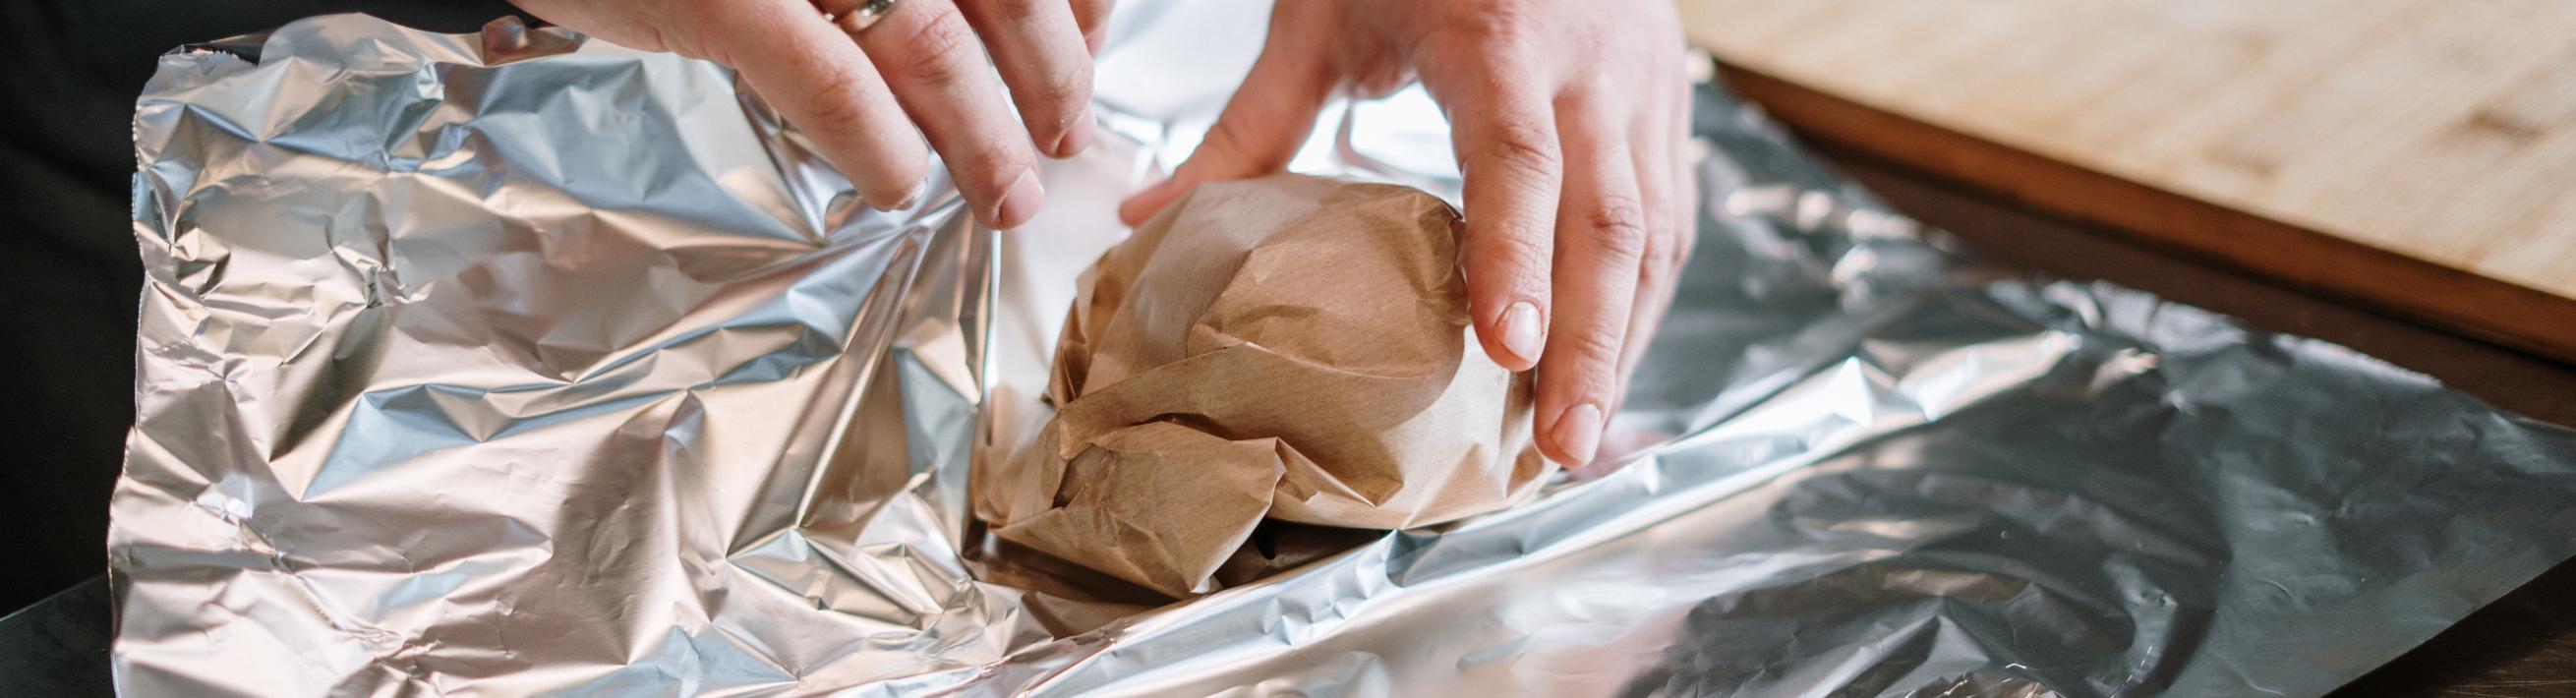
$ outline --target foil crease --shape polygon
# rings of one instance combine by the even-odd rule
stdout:
[[[1711,86],[1700,89],[1694,126],[1703,203],[1695,255],[1612,432],[1635,449],[1621,467],[1576,471],[1527,505],[1439,527],[1360,537],[1355,548],[1243,587],[1175,604],[996,543],[969,517],[964,488],[976,454],[1026,438],[1044,419],[1045,362],[1081,269],[1122,234],[1110,211],[1121,194],[1192,147],[1259,45],[1262,2],[1123,2],[1103,61],[1097,109],[1114,137],[1044,171],[1050,206],[1027,230],[976,230],[941,181],[915,209],[876,213],[722,68],[501,22],[476,35],[427,34],[357,15],[320,18],[168,55],[137,105],[134,228],[148,272],[137,351],[139,407],[110,536],[119,690],[132,695],[997,694],[2318,695],[2392,658],[2576,550],[2576,434],[2506,414],[2416,375],[2329,344],[2261,332],[2129,289],[1994,273],[1820,168],[1754,113]],[[1294,169],[1456,190],[1440,113],[1418,90],[1334,107]]]

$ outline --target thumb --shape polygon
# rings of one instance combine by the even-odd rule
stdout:
[[[1311,132],[1320,111],[1339,84],[1314,37],[1284,36],[1281,22],[1274,22],[1262,53],[1199,146],[1167,179],[1137,192],[1121,204],[1118,216],[1129,226],[1141,224],[1202,182],[1248,178],[1282,170]]]

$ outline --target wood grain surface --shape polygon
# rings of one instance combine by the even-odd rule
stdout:
[[[1682,0],[1691,37],[1740,71],[1735,87],[1816,136],[2002,193],[2023,204],[2116,228],[2301,285],[2562,358],[2576,358],[2576,3],[2542,0],[2108,0],[2080,4],[2039,0]]]

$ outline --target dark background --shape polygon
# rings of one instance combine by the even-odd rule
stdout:
[[[0,329],[0,446],[0,592],[0,616],[104,571],[108,496],[121,465],[124,433],[131,424],[134,336],[141,271],[128,217],[130,178],[135,168],[130,121],[136,97],[154,70],[158,56],[178,46],[264,30],[311,15],[361,11],[420,28],[467,32],[514,9],[495,0],[348,2],[272,0],[16,0],[0,4]]]

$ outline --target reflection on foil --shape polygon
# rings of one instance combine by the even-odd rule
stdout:
[[[135,229],[149,273],[138,343],[140,408],[110,539],[118,604],[117,681],[130,694],[1356,694],[2318,694],[2371,669],[2576,550],[2576,440],[2332,345],[2250,331],[2212,314],[2105,285],[1992,279],[1797,152],[1755,115],[1712,88],[1699,93],[1701,235],[1675,304],[1614,427],[1641,448],[1624,468],[1580,472],[1528,505],[1446,526],[1384,534],[1321,562],[1179,605],[992,542],[964,513],[970,456],[1036,429],[1048,352],[1080,269],[1122,233],[1110,212],[1120,194],[1195,143],[1259,41],[1259,2],[1123,2],[1099,95],[1112,138],[1046,171],[1050,208],[1027,231],[973,230],[943,183],[915,210],[874,213],[720,68],[501,23],[481,35],[431,35],[344,15],[168,56],[138,104]],[[1413,93],[1329,114],[1297,167],[1455,190],[1443,131]]]

